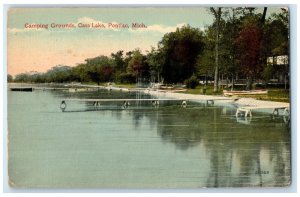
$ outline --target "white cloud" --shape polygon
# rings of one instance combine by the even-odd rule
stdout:
[[[187,25],[187,23],[181,23],[174,26],[169,26],[158,24],[150,25],[146,27],[148,28],[140,28],[134,29],[130,29],[130,31],[135,32],[148,32],[146,31],[154,32],[165,33],[172,32],[176,31],[176,29],[181,27],[185,25]]]
[[[105,23],[101,21],[98,21],[94,19],[87,17],[81,17],[83,18],[79,18],[77,22],[78,23],[83,23],[87,24],[94,23]]]
[[[111,27],[107,28],[109,23],[116,24],[121,24],[121,23],[114,21],[105,22],[88,17],[84,17],[79,18],[78,17],[77,22],[68,23],[70,24],[74,24],[75,27],[79,27],[77,26],[79,23],[86,24],[90,24],[88,25],[95,24],[103,24],[107,27],[100,30],[112,30],[114,31],[127,30],[130,32],[141,32],[139,33],[146,32],[152,32],[163,33],[163,34],[176,31],[176,29],[181,27],[185,25],[187,25],[187,23],[181,23],[174,26],[169,26],[161,24],[157,24],[147,25],[146,23],[147,28],[133,28],[131,27],[131,23],[128,23],[128,29],[126,28],[115,28]],[[48,30],[44,28],[9,28],[7,29],[8,33],[14,34],[21,33]],[[54,30],[58,31],[59,30],[60,32],[64,30],[65,29],[61,29],[57,28]],[[75,30],[75,28],[70,28],[72,29],[67,29],[68,31],[73,30]],[[51,29],[51,24],[48,24],[49,29]],[[91,26],[87,28],[92,28]]]
[[[40,29],[34,28],[22,28],[24,29],[18,28],[9,28],[8,27],[7,32],[13,34],[22,33],[35,31],[39,31],[46,30],[44,29],[38,28]]]
[[[168,26],[160,24],[158,24],[148,25],[147,28],[139,28],[133,29],[131,28],[131,24],[127,24],[129,25],[129,31],[132,32],[154,32],[165,33],[172,32],[176,31],[176,29],[181,27],[185,25],[187,25],[187,23],[181,23],[174,26]],[[98,21],[92,18],[88,17],[81,17],[83,18],[79,18],[77,22],[80,23],[90,24],[92,23],[96,24],[97,23],[104,24],[108,25],[108,23],[119,24],[119,22],[114,21],[108,22]],[[108,30],[120,31],[120,29],[116,28],[105,28]]]

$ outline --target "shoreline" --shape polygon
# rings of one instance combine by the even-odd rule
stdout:
[[[161,98],[189,100],[193,100],[193,102],[204,103],[208,104],[208,100],[209,101],[213,100],[213,104],[217,106],[224,106],[236,108],[236,109],[245,107],[246,108],[250,108],[252,112],[259,112],[271,114],[274,114],[274,109],[277,108],[283,109],[287,107],[290,111],[290,103],[284,102],[269,101],[263,100],[258,100],[253,98],[237,97],[234,96],[230,97],[222,95],[206,95],[198,94],[200,95],[192,94],[188,94],[180,92],[174,92],[166,90],[153,89],[145,88],[125,88],[113,86],[108,86],[103,88],[118,91],[139,91],[145,94],[149,94],[149,95],[157,97],[158,99]],[[282,113],[278,112],[278,115],[284,115],[284,111],[282,109]]]
[[[22,87],[26,87],[30,86],[34,88],[39,87],[36,89],[44,89],[40,86],[43,85],[45,89],[48,89],[44,86],[62,86],[67,89],[86,88],[89,90],[89,88],[95,88],[106,89],[109,91],[120,91],[125,92],[138,91],[142,93],[147,94],[159,98],[163,98],[189,100],[198,100],[194,102],[202,103],[206,103],[209,101],[213,101],[214,105],[219,106],[229,106],[237,108],[242,107],[250,107],[252,111],[257,112],[262,112],[266,113],[273,114],[274,108],[290,108],[290,103],[284,102],[269,101],[263,100],[259,100],[252,98],[236,97],[234,96],[230,97],[222,95],[216,95],[188,94],[181,92],[179,93],[166,90],[153,89],[145,88],[128,88],[120,87],[112,85],[106,86],[96,85],[74,84],[37,84],[19,83],[9,83],[13,85],[17,84]],[[8,82],[8,88],[9,84]]]
[[[264,112],[272,114],[273,112],[273,108],[290,108],[290,103],[282,102],[269,101],[253,99],[254,98],[232,97],[221,96],[211,95],[203,95],[199,94],[199,95],[180,93],[176,93],[164,91],[146,90],[145,89],[144,93],[147,93],[153,96],[168,98],[188,100],[199,100],[200,103],[205,103],[209,100],[214,100],[214,104],[220,106],[230,106],[238,108],[239,107],[253,107],[252,111],[257,112]]]

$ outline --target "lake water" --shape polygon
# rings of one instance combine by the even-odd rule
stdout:
[[[132,102],[128,108],[124,108],[121,103],[105,103],[96,108],[91,103],[79,102],[67,102],[67,109],[63,113],[59,107],[62,100],[68,98],[137,98],[136,93],[128,93],[103,90],[95,91],[70,93],[62,90],[50,91],[36,90],[32,92],[16,92],[8,91],[8,149],[9,153],[8,172],[12,186],[24,188],[191,188],[214,187],[277,187],[288,186],[291,180],[290,131],[289,124],[281,117],[273,117],[267,114],[256,113],[251,120],[240,118],[236,120],[234,107],[227,107],[190,103],[184,108],[174,101],[170,102],[161,102],[158,108],[146,102],[137,103]],[[148,95],[138,95],[139,98],[152,98]]]

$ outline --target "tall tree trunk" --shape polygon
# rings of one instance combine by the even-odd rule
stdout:
[[[215,66],[214,81],[214,92],[217,92],[218,90],[219,77],[218,79],[219,72],[218,57],[218,34],[217,36],[215,50]]]
[[[260,54],[260,62],[263,66],[267,66],[267,61],[268,55],[266,55],[266,53],[262,50],[264,49],[261,49]],[[264,7],[263,13],[261,17],[261,27],[263,28],[265,24],[266,19],[267,7]],[[264,34],[263,36],[265,36]],[[274,60],[273,61],[274,63]]]
[[[211,12],[214,14],[216,22],[216,35],[215,52],[215,65],[214,82],[214,92],[217,92],[219,88],[218,86],[219,84],[219,57],[218,59],[219,53],[219,36],[220,24],[221,12],[221,8],[218,8],[216,12],[215,8],[210,8]]]
[[[261,18],[261,23],[264,24],[265,22],[266,15],[267,11],[267,7],[264,7],[263,14]]]
[[[205,88],[208,84],[208,78],[207,80],[208,76],[208,72],[206,70],[205,79]]]

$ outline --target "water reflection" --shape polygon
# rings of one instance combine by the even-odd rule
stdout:
[[[200,108],[196,109],[190,108],[184,109],[170,108],[166,111],[163,110],[156,113],[162,113],[171,114],[170,116],[166,115],[162,115],[157,118],[157,132],[164,142],[173,143],[181,150],[186,150],[191,147],[197,146],[202,143],[206,149],[205,152],[209,155],[210,163],[210,172],[206,183],[206,187],[258,186],[272,186],[272,184],[279,186],[289,185],[290,181],[290,160],[289,156],[290,144],[290,137],[289,132],[285,127],[285,123],[272,119],[259,117],[258,119],[254,118],[253,124],[251,124],[251,118],[245,118],[242,122],[238,118],[238,123],[244,123],[236,125],[231,117],[222,116],[225,110],[221,108]],[[269,150],[269,154],[265,154],[265,150]],[[231,113],[234,117],[234,112],[232,109]],[[151,120],[154,116],[148,116]]]
[[[106,103],[95,108],[91,103],[80,102],[69,103],[67,112],[62,113],[59,109],[60,100],[68,98],[136,98],[137,94],[102,90],[98,90],[90,92],[73,92],[54,91],[21,96],[17,93],[9,94],[9,118],[10,164],[9,172],[13,178],[26,174],[31,174],[31,186],[60,184],[64,186],[84,187],[88,186],[121,188],[125,187],[136,188],[173,188],[206,187],[287,186],[290,182],[290,131],[282,116],[271,116],[263,114],[256,114],[252,117],[236,119],[235,108],[225,107],[219,107],[212,105],[189,103],[184,109],[179,102],[161,102],[157,108],[148,102],[131,103],[128,107],[123,108],[121,103]],[[150,95],[137,95],[141,98],[150,98]],[[21,178],[26,183],[29,179]],[[35,97],[40,99],[32,101]],[[27,102],[35,104],[30,106]],[[73,177],[71,180],[65,177]],[[51,180],[56,180],[54,184]]]
[[[140,129],[144,119],[148,120],[151,129],[156,128],[158,135],[164,143],[173,143],[179,150],[186,151],[190,148],[204,147],[210,163],[208,171],[208,175],[203,186],[210,187],[229,187],[252,186],[282,186],[289,185],[290,181],[290,132],[287,128],[288,117],[284,116],[270,116],[259,115],[256,117],[235,117],[235,108],[220,107],[204,104],[193,104],[183,108],[177,104],[166,102],[154,108],[151,104],[141,103],[129,106],[124,109],[128,111],[127,115],[131,116],[136,130]],[[122,119],[122,114],[115,110],[112,114],[113,117],[117,117],[118,120]],[[127,94],[126,97],[134,96]]]
[[[251,122],[252,116],[236,116],[236,120],[238,124],[239,123],[249,125]]]

